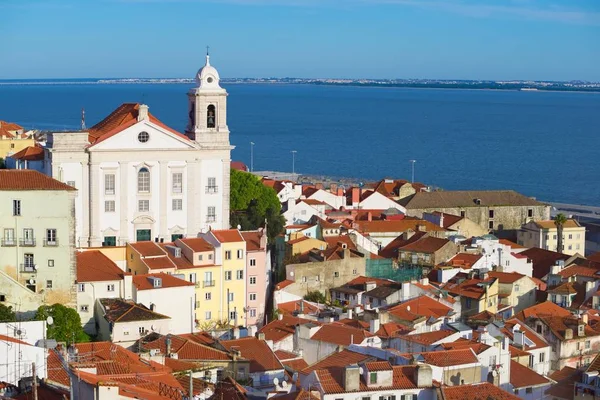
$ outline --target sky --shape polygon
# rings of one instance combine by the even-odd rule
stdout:
[[[0,53],[3,59],[0,68],[0,79],[136,77],[193,77],[197,69],[203,65],[206,46],[210,45],[211,61],[223,77],[377,78],[584,80],[600,81],[600,0],[0,0]]]

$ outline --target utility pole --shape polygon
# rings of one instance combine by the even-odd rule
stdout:
[[[415,166],[416,161],[417,160],[413,159],[408,161],[411,163],[412,170],[411,179],[411,183],[414,183]]]
[[[38,400],[37,385],[37,378],[36,371],[35,362],[32,362],[32,366],[33,382],[33,388],[32,386],[33,394],[33,400]]]
[[[294,176],[295,174],[295,156],[297,152],[296,150],[292,150],[291,152],[293,157],[292,172]]]
[[[253,153],[253,149],[255,144],[254,142],[250,142],[251,148],[251,157],[250,172],[253,172],[254,168],[253,167],[253,157],[254,159]]]

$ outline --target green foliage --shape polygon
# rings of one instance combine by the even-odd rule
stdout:
[[[563,243],[563,227],[566,222],[567,222],[567,218],[564,214],[560,213],[556,215],[554,219],[554,223],[557,228],[557,252],[562,253],[564,248]]]
[[[326,303],[326,298],[324,294],[319,291],[315,290],[317,291],[310,291],[304,296],[304,300],[322,304]]]
[[[284,219],[281,215],[281,205],[276,193],[273,189],[262,184],[259,178],[252,174],[232,169],[231,171],[230,192],[230,203],[231,211],[230,222],[233,227],[240,225],[242,230],[254,230],[264,225],[265,219],[267,222],[267,231],[269,243],[273,243],[275,237],[282,232],[285,223]]]
[[[5,160],[4,158],[0,158],[0,169],[6,169],[6,165]]]
[[[12,306],[6,306],[2,304],[0,304],[0,322],[15,322],[16,320],[16,315],[14,311],[12,310]]]
[[[46,338],[69,343],[76,342],[89,342],[90,338],[83,330],[80,317],[76,310],[60,304],[55,304],[50,306],[44,305],[39,307],[34,318],[36,320],[46,320],[48,316],[52,316],[54,320],[52,325],[47,325]]]

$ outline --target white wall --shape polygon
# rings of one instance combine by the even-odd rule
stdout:
[[[149,289],[145,290],[137,290],[134,286],[133,296],[135,302],[140,303],[149,308],[154,304],[154,311],[160,314],[171,316],[170,333],[176,334],[191,333],[197,330],[194,325],[194,310],[195,286],[182,286],[183,287]]]
[[[86,333],[94,335],[96,334],[95,320],[94,315],[94,306],[97,299],[108,298],[124,298],[125,294],[122,280],[118,280],[114,281],[90,282],[83,282],[77,285],[77,310],[80,316],[82,325]],[[108,289],[109,285],[114,285],[114,291],[109,291]],[[87,311],[82,310],[82,306],[87,306]],[[83,291],[81,291],[80,285],[83,285]]]
[[[45,350],[41,347],[37,347],[25,344],[15,343],[11,341],[4,340],[0,340],[0,380],[10,383],[17,386],[20,379],[24,377],[32,377],[32,362],[36,364],[36,373],[39,378],[46,378],[47,374]]]

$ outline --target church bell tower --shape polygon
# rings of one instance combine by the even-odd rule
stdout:
[[[186,135],[191,139],[202,145],[211,146],[229,146],[229,130],[227,124],[227,92],[219,84],[220,78],[217,70],[210,63],[210,57],[207,51],[205,65],[198,71],[195,78],[196,84],[188,93],[188,122],[186,130]]]

